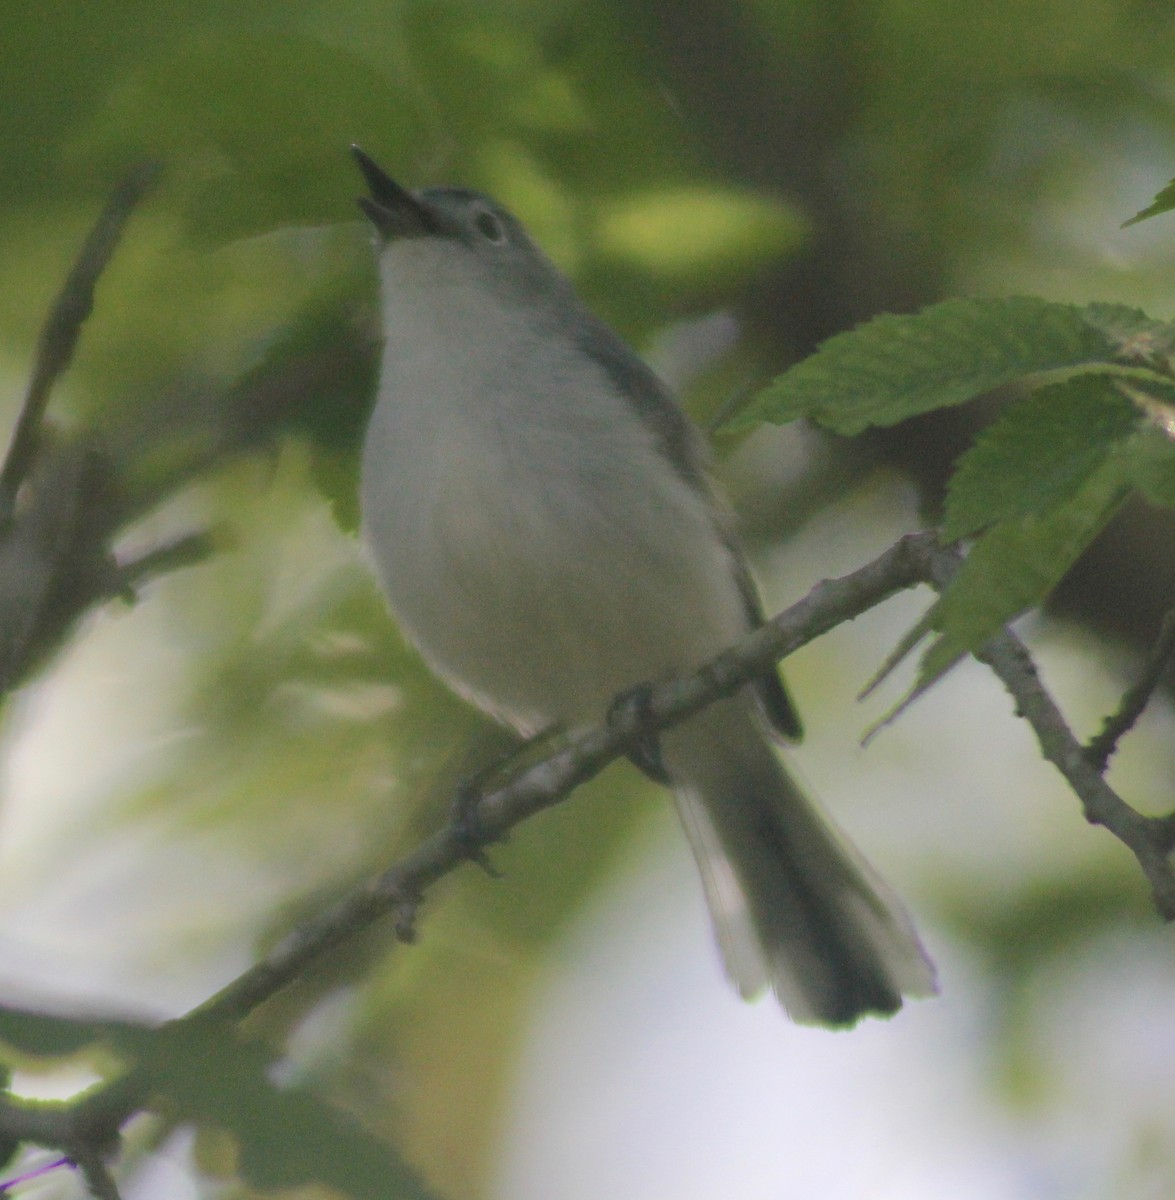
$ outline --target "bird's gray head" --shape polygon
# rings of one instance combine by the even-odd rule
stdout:
[[[435,256],[450,268],[478,279],[502,300],[528,308],[576,304],[570,283],[538,248],[515,217],[489,197],[475,191],[453,187],[432,187],[413,192],[399,185],[360,148],[351,147],[371,194],[360,198],[357,203],[374,226],[387,252],[396,247],[416,252],[443,251]]]

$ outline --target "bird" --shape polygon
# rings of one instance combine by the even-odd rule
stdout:
[[[357,202],[374,229],[383,341],[375,403],[364,438],[360,475],[361,537],[392,613],[437,677],[477,707],[525,737],[552,727],[575,729],[601,722],[620,698],[697,668],[763,623],[763,610],[729,510],[709,478],[705,440],[656,373],[600,318],[506,208],[480,192],[450,185],[409,191],[357,146],[351,148],[368,190]],[[742,997],[773,990],[789,1017],[800,1023],[846,1028],[867,1015],[892,1015],[907,997],[934,993],[935,971],[900,900],[793,780],[775,743],[800,738],[802,723],[777,669],[657,736],[655,747],[635,755],[638,767],[669,786],[699,869],[725,971]]]

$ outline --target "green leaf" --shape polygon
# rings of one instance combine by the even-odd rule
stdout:
[[[1125,228],[1147,219],[1175,209],[1175,180],[1172,180],[1156,195],[1152,202],[1122,224],[1121,228]]]
[[[236,1038],[226,1030],[201,1026],[188,1022],[164,1031],[152,1050],[152,1079],[155,1090],[165,1096],[185,1117],[230,1131],[239,1146],[238,1167],[242,1180],[261,1190],[321,1184],[358,1200],[435,1200],[435,1195],[420,1180],[395,1149],[364,1130],[357,1122],[300,1085],[280,1087],[270,1079],[275,1062],[264,1046]]]
[[[1009,405],[960,460],[948,487],[942,539],[953,542],[989,525],[1053,508],[1073,495],[1103,462],[1116,445],[1138,427],[1141,416],[1136,406],[1099,376],[1081,376],[1041,389],[1025,399]]]
[[[1125,447],[1123,456],[1133,484],[1149,502],[1163,507],[1175,508],[1175,442],[1169,429],[1152,427],[1141,430]],[[1171,420],[1175,423],[1175,408]]]
[[[956,405],[1025,376],[1047,371],[1115,364],[1125,352],[1124,343],[1129,337],[1162,328],[1139,311],[1105,304],[1087,309],[1028,296],[997,299],[958,298],[936,304],[910,316],[882,315],[855,330],[833,336],[812,355],[786,372],[764,391],[731,424],[736,430],[764,420],[780,423],[805,416],[838,433],[852,436],[871,426],[887,426],[941,407]]]
[[[1093,301],[1082,310],[1085,319],[1091,326],[1105,334],[1114,344],[1115,358],[1118,362],[1158,368],[1162,377],[1169,377],[1169,359],[1175,351],[1175,325],[1169,322],[1156,321],[1137,309],[1122,305]]]
[[[67,1057],[98,1041],[112,1041],[124,1048],[131,1049],[151,1036],[150,1028],[129,1022],[50,1014],[6,1005],[0,1007],[0,1041],[21,1053],[39,1057]]]
[[[928,613],[923,624],[941,635],[924,655],[914,693],[924,692],[966,653],[979,649],[1007,623],[1043,601],[1114,513],[1129,491],[1129,466],[1121,456],[1111,456],[1069,498],[1047,512],[1004,520],[985,534],[974,547],[956,577]]]

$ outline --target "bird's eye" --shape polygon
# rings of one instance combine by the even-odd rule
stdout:
[[[504,241],[506,236],[505,229],[501,220],[491,211],[487,209],[483,209],[477,213],[474,223],[477,229],[488,241],[498,244]]]

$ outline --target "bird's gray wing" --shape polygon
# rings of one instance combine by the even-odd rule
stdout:
[[[579,348],[597,363],[620,392],[633,401],[638,415],[682,478],[705,495],[711,505],[716,532],[730,553],[749,629],[757,628],[765,621],[760,598],[728,513],[714,496],[706,471],[710,450],[690,419],[683,412],[662,380],[611,328],[585,309],[575,327]],[[757,698],[770,728],[781,738],[797,742],[804,733],[800,717],[778,671],[773,669],[754,681]]]

